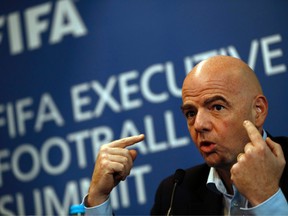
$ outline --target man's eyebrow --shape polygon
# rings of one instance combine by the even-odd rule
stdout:
[[[182,111],[182,112],[186,109],[192,109],[196,107],[191,104],[182,104],[180,107],[180,108]]]
[[[205,100],[204,103],[205,106],[210,104],[216,101],[220,101],[224,102],[227,106],[230,106],[230,104],[223,96],[217,95],[215,96],[214,96]]]
[[[204,102],[204,106],[206,106],[216,101],[220,101],[224,102],[227,106],[230,106],[230,104],[224,97],[220,95],[217,95],[210,98],[207,98]],[[188,109],[192,109],[196,107],[192,104],[188,103],[189,104],[182,104],[180,107],[181,110],[183,111]]]

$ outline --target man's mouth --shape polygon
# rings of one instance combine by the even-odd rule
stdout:
[[[210,153],[215,152],[215,150],[216,144],[212,142],[208,141],[202,141],[204,142],[200,142],[200,150],[204,153]]]

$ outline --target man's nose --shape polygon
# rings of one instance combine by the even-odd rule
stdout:
[[[206,110],[198,110],[197,114],[196,115],[194,125],[195,131],[199,133],[203,133],[211,130],[212,125],[211,122],[211,116],[210,116],[208,111]]]

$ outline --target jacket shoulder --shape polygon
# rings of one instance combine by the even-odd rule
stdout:
[[[270,136],[273,141],[281,145],[284,155],[286,162],[286,164],[282,175],[280,181],[280,187],[286,198],[287,201],[288,199],[288,184],[287,186],[288,178],[288,168],[287,164],[288,156],[288,137],[283,136],[273,137]]]
[[[173,206],[173,214],[176,215],[197,215],[206,214],[204,215],[212,214],[216,215],[220,213],[222,208],[221,200],[221,196],[209,190],[206,186],[206,184],[210,168],[207,164],[202,164],[185,170],[185,174],[183,182],[176,187]],[[162,215],[166,214],[169,208],[174,182],[174,175],[171,175],[163,180],[160,184],[158,188],[155,197],[155,201],[151,213],[153,215]]]

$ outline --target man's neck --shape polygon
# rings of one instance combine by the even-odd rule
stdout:
[[[227,193],[232,195],[234,194],[232,184],[231,178],[230,169],[226,169],[216,168],[216,170],[218,174],[226,188],[227,192]]]

